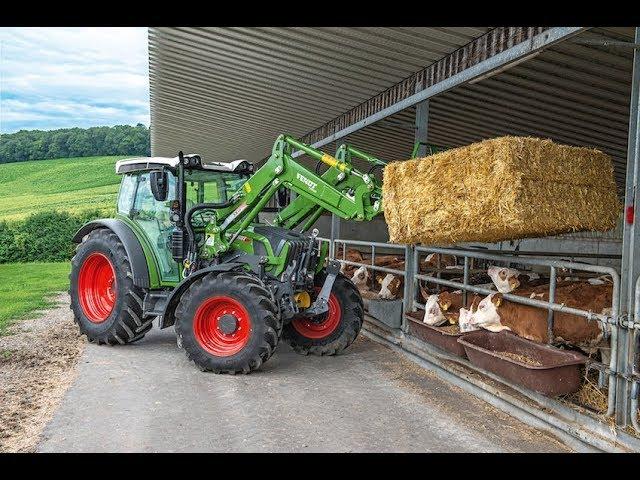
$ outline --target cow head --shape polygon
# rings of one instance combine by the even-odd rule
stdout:
[[[440,267],[443,268],[454,266],[457,264],[457,258],[452,255],[444,255],[433,253],[429,253],[421,263],[421,267],[425,269],[432,269],[437,268],[438,264],[438,260],[440,260]]]
[[[447,322],[447,320],[439,306],[438,301],[438,295],[429,295],[425,304],[425,314],[423,322],[430,325],[437,326],[441,325]]]
[[[441,292],[438,296],[438,303],[442,311],[448,311],[451,306],[453,302],[454,293],[447,291],[443,291],[445,292]],[[460,293],[462,292],[457,292]]]
[[[379,292],[379,297],[385,299],[393,299],[398,298],[398,296],[402,282],[402,280],[399,276],[391,274],[387,274],[384,278],[381,283],[381,288]]]
[[[498,332],[504,330],[510,330],[510,328],[501,324],[498,309],[502,302],[502,295],[499,293],[494,293],[486,297],[478,303],[477,310],[472,313],[470,321],[470,324],[476,327],[480,327],[493,332]]]
[[[501,293],[509,293],[517,288],[520,284],[518,277],[521,273],[517,270],[503,267],[492,266],[488,268],[487,272],[497,289]]]
[[[360,266],[354,273],[351,280],[356,286],[362,286],[362,287],[366,286],[369,277],[369,273],[366,267]]]

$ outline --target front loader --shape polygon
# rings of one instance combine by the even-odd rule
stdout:
[[[260,367],[272,355],[281,337],[301,354],[334,355],[352,344],[361,329],[364,313],[362,300],[356,287],[339,272],[339,263],[327,259],[327,244],[317,242],[317,230],[306,233],[325,210],[348,220],[369,221],[382,211],[381,184],[372,171],[385,163],[350,146],[342,145],[334,157],[285,135],[278,136],[268,160],[255,173],[250,162],[243,160],[227,163],[205,162],[197,155],[179,155],[175,158],[140,158],[116,162],[116,172],[122,176],[115,218],[98,220],[85,224],[73,238],[78,244],[70,276],[71,307],[81,331],[98,344],[126,344],[140,339],[151,328],[153,319],[158,318],[161,329],[174,325],[179,345],[200,369],[220,373],[247,373]],[[271,225],[263,217],[269,200],[284,189],[296,192],[296,198],[276,214]],[[297,150],[330,167],[321,175],[304,168],[291,156]],[[351,157],[359,158],[373,165],[367,174],[355,169]]]

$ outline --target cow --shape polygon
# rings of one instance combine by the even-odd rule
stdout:
[[[377,281],[380,286],[379,295],[380,298],[389,299],[397,299],[402,297],[404,292],[404,275],[388,273],[383,277],[378,277]],[[405,261],[397,258],[395,262],[385,265],[385,267],[393,270],[404,271],[405,269]]]
[[[425,314],[423,319],[423,323],[434,326],[440,326],[447,323],[448,319],[444,315],[438,302],[438,294],[428,295],[428,298],[426,299],[425,308]]]
[[[452,292],[446,291],[439,294],[428,295],[425,305],[425,317],[424,322],[435,326],[441,325],[444,323],[454,324],[459,323],[460,313],[465,309],[465,314],[470,311],[463,308],[463,295],[461,291]],[[471,301],[471,311],[479,302],[481,297],[475,294],[470,294],[469,300]]]
[[[348,261],[358,263],[363,263],[364,259],[361,253],[357,250],[350,248],[346,250],[346,254],[345,259]],[[347,276],[352,276],[358,267],[352,266],[354,265],[341,264],[340,272]],[[337,259],[342,259],[342,249],[335,254]]]
[[[520,304],[503,299],[501,292],[485,297],[472,314],[471,322],[474,326],[496,331],[507,329],[524,338],[541,343],[548,343],[547,320],[547,310],[536,307]],[[602,347],[603,331],[599,323],[580,316],[562,312],[554,312],[553,342],[573,345],[591,353],[598,347]],[[555,295],[555,303],[563,304],[569,307],[578,308],[600,314],[609,314],[612,301],[612,286],[607,284],[593,285],[587,282],[571,282],[557,287]],[[548,301],[547,285],[532,288],[531,294],[542,300]]]
[[[381,286],[380,290],[378,294],[379,298],[386,299],[397,299],[402,297],[403,293],[403,287],[404,285],[403,276],[391,274],[387,274],[381,281]]]
[[[362,267],[357,268],[353,274],[351,280],[357,288],[367,288],[367,282],[369,278],[369,270],[364,266],[360,266]]]
[[[457,259],[454,255],[442,254],[430,253],[420,262],[419,267],[419,271],[424,272],[429,270],[433,270],[438,268],[438,258],[440,261],[440,268],[444,269],[452,267],[456,267],[457,263]]]
[[[402,275],[390,274],[372,269],[366,266],[360,266],[354,273],[351,279],[354,284],[360,289],[367,289],[373,276],[373,283],[378,286],[379,290],[378,297],[386,299],[390,299],[401,298],[404,284],[404,279]],[[386,256],[382,257],[379,265],[377,257],[375,265],[395,270],[399,270],[403,271],[405,267],[404,261],[400,257]]]
[[[504,267],[491,266],[487,269],[487,273],[491,279],[499,293],[508,293],[512,292],[518,288],[528,288],[546,283],[546,280],[540,278],[538,274],[534,272],[526,273],[522,273],[518,270]]]

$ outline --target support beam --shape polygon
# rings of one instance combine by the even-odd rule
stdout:
[[[419,144],[418,147],[416,156],[419,158],[427,155],[428,143],[428,129],[429,107],[429,100],[425,100],[416,106],[415,126],[415,142]]]
[[[640,272],[640,255],[637,251],[640,246],[640,208],[637,196],[640,185],[640,49],[636,48],[634,52],[630,109],[625,198],[620,299],[620,312],[627,320],[634,310],[634,291],[636,282]],[[632,336],[627,328],[621,328],[618,337],[618,371],[625,373],[631,373],[634,360],[633,355]],[[626,426],[629,420],[629,402],[631,386],[624,378],[618,378],[616,389],[616,423],[621,426]],[[640,27],[635,28],[635,44],[640,43]]]
[[[535,35],[527,36],[525,31],[519,36],[526,39],[518,43],[494,41],[497,52],[492,56],[485,46],[480,55],[485,59],[474,64],[471,59],[473,49],[481,49],[480,42],[496,35],[496,31],[501,34],[506,30],[522,27],[499,27],[473,42],[375,97],[347,112],[303,137],[304,143],[311,143],[313,147],[318,148],[351,134],[363,128],[446,91],[481,77],[485,78],[491,74],[500,72],[520,62],[524,59],[544,50],[557,43],[572,37],[586,30],[586,27],[555,27],[546,29]],[[423,85],[427,86],[406,97],[406,91],[413,92]],[[297,158],[302,152],[295,152],[293,156]],[[402,98],[404,99],[392,102],[392,99]],[[463,58],[456,63],[458,57]],[[351,121],[357,118],[361,120]],[[367,114],[372,111],[376,113]]]

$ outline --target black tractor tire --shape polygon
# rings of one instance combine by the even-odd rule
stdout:
[[[361,329],[364,317],[364,307],[361,295],[353,283],[342,274],[338,274],[334,283],[329,301],[329,312],[319,315],[315,320],[302,316],[295,318],[283,328],[283,340],[289,343],[296,353],[307,355],[335,355],[346,349],[357,337]],[[318,287],[324,282],[324,276],[318,276]]]
[[[178,346],[184,350],[187,356],[191,360],[203,371],[234,374],[239,373],[247,374],[261,367],[273,354],[278,344],[282,331],[282,322],[279,309],[274,300],[273,294],[259,278],[245,272],[232,271],[221,273],[209,273],[194,281],[181,296],[175,314],[175,326]]]
[[[70,285],[69,292],[74,319],[80,329],[81,333],[85,334],[90,342],[113,345],[130,343],[140,340],[152,327],[152,318],[143,318],[143,306],[144,290],[134,285],[130,262],[123,244],[115,233],[108,229],[97,229],[90,232],[77,247],[75,255],[71,260]],[[106,294],[104,287],[110,285]]]

